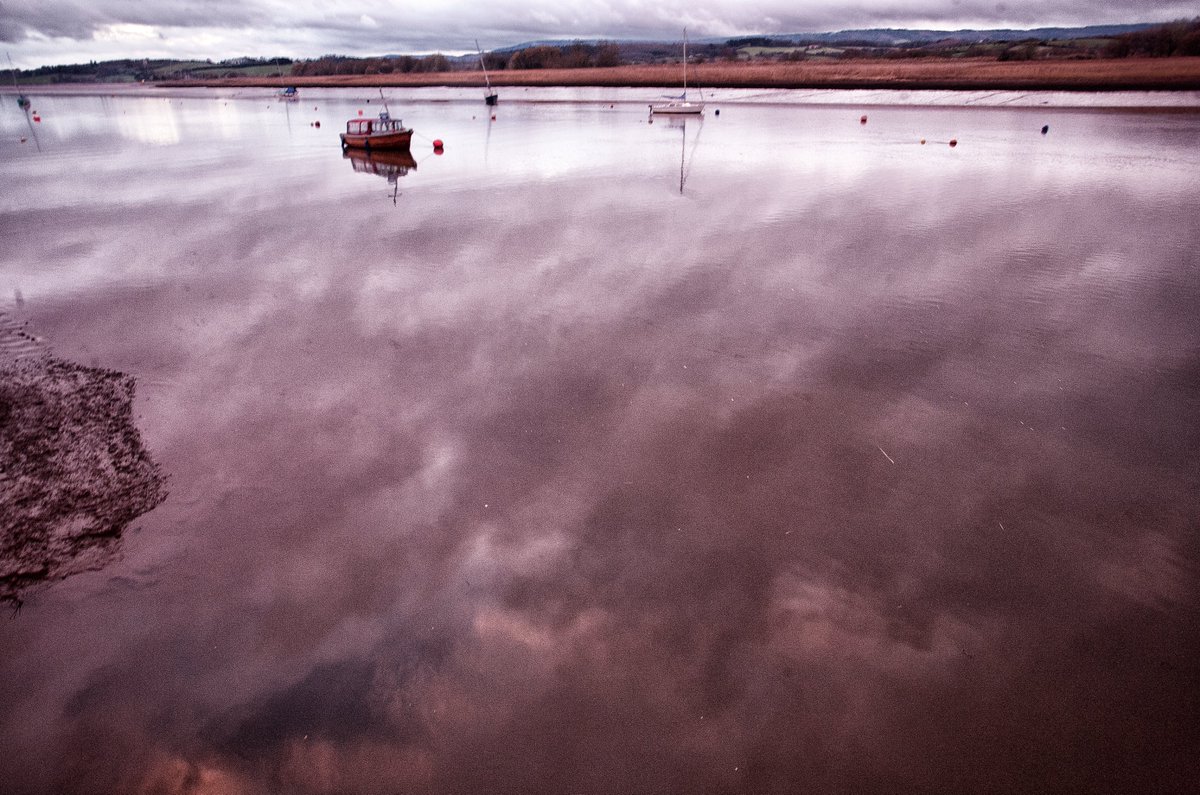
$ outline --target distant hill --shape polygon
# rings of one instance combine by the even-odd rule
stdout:
[[[1024,30],[1016,29],[979,30],[975,29],[943,30],[876,28],[872,29],[854,29],[831,32],[809,32],[782,34],[766,34],[738,37],[705,37],[690,39],[693,44],[704,45],[755,46],[740,44],[744,42],[764,42],[756,46],[775,46],[799,43],[820,43],[841,45],[864,44],[885,47],[919,44],[931,44],[948,40],[964,42],[1000,42],[1030,40],[1063,40],[1113,37],[1157,27],[1160,23],[1143,23],[1139,24],[1072,27],[1049,27]],[[513,52],[532,47],[565,47],[580,42],[586,44],[598,44],[605,39],[541,39],[494,49],[490,52]],[[618,39],[613,41],[622,46],[641,46],[667,43],[660,40],[638,40]]]
[[[698,39],[698,43],[735,43],[748,39],[769,41],[774,44],[810,42],[841,45],[864,44],[886,47],[954,41],[972,43],[1021,41],[1033,39],[1040,40],[1065,40],[1113,37],[1157,27],[1157,22],[1144,24],[1073,27],[1052,27],[1023,30],[1015,29],[979,30],[975,29],[945,30],[901,29],[859,29],[830,32],[815,32],[714,39]]]

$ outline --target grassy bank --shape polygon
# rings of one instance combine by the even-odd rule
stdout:
[[[877,59],[772,63],[699,63],[689,68],[689,80],[707,88],[805,88],[943,90],[964,89],[1098,91],[1125,90],[1200,90],[1200,57],[1001,61],[990,59]],[[492,73],[491,80],[495,86],[570,86],[631,87],[673,86],[680,81],[679,65],[644,65],[601,68],[513,70]],[[395,87],[476,86],[483,82],[480,72],[453,72],[273,78],[242,78],[165,82],[163,86],[391,86]]]

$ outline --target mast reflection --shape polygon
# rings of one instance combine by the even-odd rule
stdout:
[[[372,174],[384,177],[393,188],[391,196],[395,205],[398,194],[398,179],[412,170],[416,170],[417,163],[408,150],[373,151],[349,149],[343,151],[343,158],[350,160],[354,172]]]

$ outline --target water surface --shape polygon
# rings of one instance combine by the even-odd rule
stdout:
[[[509,88],[495,116],[458,93],[390,92],[392,112],[414,127],[413,165],[342,158],[336,135],[347,117],[378,110],[367,91],[304,91],[300,103],[278,103],[268,91],[37,95],[35,124],[7,100],[0,116],[0,310],[57,357],[134,374],[142,440],[169,477],[169,497],[126,533],[121,560],[31,594],[18,616],[0,621],[0,778],[9,792],[445,792],[1180,791],[1194,780],[1200,688],[1197,571],[1200,245],[1200,115],[1178,112],[866,102],[730,101],[685,124],[647,120],[643,91],[526,99]]]

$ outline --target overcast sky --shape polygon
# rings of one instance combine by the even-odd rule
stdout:
[[[435,0],[63,0],[0,0],[0,40],[18,68],[130,57],[222,59],[246,55],[302,58],[331,53],[358,55],[469,51],[476,36],[485,50],[545,38],[680,38],[684,26],[692,37],[841,30],[861,27],[960,28],[1030,27],[1166,21],[1200,15],[1197,2],[1166,0],[1115,3],[1095,0],[773,0]]]

